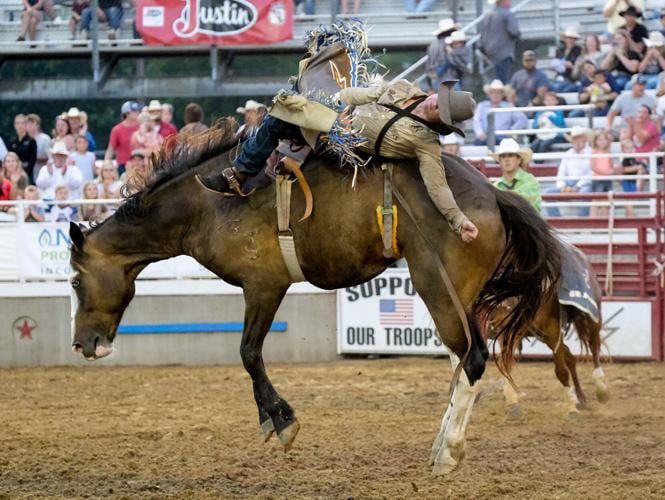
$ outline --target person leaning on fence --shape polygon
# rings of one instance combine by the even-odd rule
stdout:
[[[442,80],[441,76],[447,61],[448,46],[446,42],[447,37],[461,28],[452,18],[440,19],[437,29],[432,32],[434,38],[428,47],[425,67],[425,71],[428,84],[430,90],[436,91],[439,85]]]
[[[521,148],[514,139],[509,138],[502,140],[496,152],[490,154],[498,162],[501,169],[502,175],[495,184],[498,189],[506,191],[512,191],[526,198],[539,213],[541,209],[542,199],[539,183],[535,177],[527,171],[529,163],[532,157],[532,151],[528,148]]]
[[[520,31],[516,15],[510,9],[512,4],[511,0],[488,0],[488,5],[495,5],[495,9],[484,17],[480,31],[481,36],[478,46],[479,50],[486,56],[493,65],[495,78],[506,84],[510,81],[514,65],[516,45],[520,38]]]
[[[78,208],[73,206],[68,202],[71,200],[69,188],[66,185],[62,184],[55,187],[55,199],[57,203],[51,207],[50,211],[47,215],[47,222],[65,222],[78,221],[79,217]]]
[[[509,108],[514,106],[504,100],[506,87],[498,78],[483,88],[489,100],[482,101],[477,105],[473,119],[473,127],[475,136],[474,145],[486,145],[489,131],[488,121],[489,110],[495,108]],[[528,126],[528,120],[526,115],[520,111],[511,111],[507,112],[494,113],[494,130],[513,130],[526,129]],[[496,136],[497,142],[506,136]]]
[[[587,193],[591,192],[591,165],[589,155],[591,151],[587,144],[590,131],[584,127],[574,126],[571,131],[565,138],[572,143],[572,147],[564,153],[557,174],[556,186],[549,188],[545,192],[549,194],[556,193]],[[548,207],[547,212],[549,216],[559,217],[561,214],[558,207]],[[578,216],[584,217],[589,215],[589,208],[583,206],[578,208],[577,213]]]

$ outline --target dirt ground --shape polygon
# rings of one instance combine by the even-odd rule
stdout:
[[[593,399],[590,363],[580,364],[580,374],[593,408],[574,421],[565,419],[561,391],[550,363],[524,363],[516,368],[515,377],[525,394],[523,419],[515,423],[505,420],[501,393],[489,391],[477,404],[468,429],[467,457],[452,477],[432,478],[427,464],[431,444],[439,428],[451,372],[447,359],[404,358],[372,360],[347,360],[333,363],[267,366],[277,388],[295,409],[302,426],[292,451],[285,455],[275,439],[262,444],[249,378],[241,367],[111,367],[0,369],[0,499],[9,498],[387,498],[529,498],[604,499],[665,498],[665,364],[612,364],[605,367],[613,398],[603,407]],[[490,387],[499,377],[493,365],[484,380]]]

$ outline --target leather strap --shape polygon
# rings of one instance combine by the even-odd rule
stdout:
[[[292,186],[294,181],[289,179],[288,175],[278,175],[275,182],[276,188],[276,195],[278,227],[278,240],[283,259],[285,263],[290,278],[292,282],[306,281],[298,260],[295,248],[295,244],[290,226],[290,206]]]
[[[386,134],[392,125],[401,118],[407,117],[415,119],[416,117],[409,112],[413,110],[423,101],[428,97],[422,96],[417,99],[404,109],[391,105],[379,104],[395,112],[396,114],[386,122],[380,131],[375,142],[375,156],[381,157],[380,151],[382,143]]]
[[[289,157],[285,157],[282,161],[285,165],[287,169],[294,173],[305,198],[306,205],[304,215],[298,220],[301,222],[311,216],[313,209],[313,196],[309,185],[300,167],[300,163]]]
[[[391,258],[394,256],[392,246],[393,220],[392,189],[392,181],[393,165],[390,163],[384,163],[381,167],[384,174],[383,207],[381,211],[383,219],[383,233],[382,237],[384,246],[383,251],[383,256],[387,258]]]
[[[472,343],[472,338],[467,316],[466,312],[451,280],[439,256],[436,248],[432,243],[425,235],[417,221],[409,205],[396,187],[393,188],[395,196],[411,220],[424,241],[434,256],[436,265],[457,313],[461,321],[467,342],[467,349],[464,355],[461,359],[453,374],[449,390],[449,397],[451,398],[471,349]]]

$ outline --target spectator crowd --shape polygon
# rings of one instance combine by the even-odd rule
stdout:
[[[96,152],[97,143],[88,122],[88,116],[85,111],[72,107],[57,116],[49,134],[42,131],[42,119],[36,114],[20,114],[14,117],[14,134],[10,137],[0,137],[0,201],[25,200],[42,203],[25,205],[20,215],[14,206],[0,205],[1,220],[12,220],[21,215],[27,222],[100,221],[112,214],[117,207],[116,199],[141,188],[152,173],[151,156],[159,152],[164,140],[179,132],[173,122],[173,106],[152,99],[146,107],[135,101],[127,101],[121,105],[120,120],[112,129],[103,159],[97,159]],[[189,103],[184,111],[184,133],[196,133],[206,129],[203,110],[197,103]],[[90,200],[90,203],[71,205],[71,200]]]

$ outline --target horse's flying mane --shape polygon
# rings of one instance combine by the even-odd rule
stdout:
[[[113,217],[119,222],[130,222],[147,215],[147,199],[149,195],[165,184],[186,174],[194,167],[199,165],[207,160],[227,151],[236,144],[237,138],[235,134],[236,122],[233,118],[220,118],[210,128],[195,134],[177,134],[166,139],[158,155],[152,157],[153,173],[141,190],[126,197],[124,202],[115,213]],[[91,231],[104,224],[100,224],[90,229]]]

